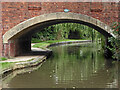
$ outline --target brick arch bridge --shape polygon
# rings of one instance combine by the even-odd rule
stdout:
[[[2,14],[3,18],[2,19],[2,24],[3,28],[0,31],[0,37],[3,39],[0,39],[0,56],[13,57],[18,55],[23,52],[32,50],[31,49],[31,35],[36,32],[41,30],[43,28],[52,25],[60,23],[65,23],[69,22],[78,23],[82,24],[87,25],[95,29],[104,35],[106,38],[114,35],[110,26],[111,26],[112,22],[114,22],[118,21],[118,14],[119,12],[118,7],[118,3],[116,2],[3,2],[1,3],[2,7]],[[70,11],[66,13],[65,11],[64,13],[64,9],[69,9]]]

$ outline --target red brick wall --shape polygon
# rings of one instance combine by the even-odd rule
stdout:
[[[118,8],[117,3],[111,2],[112,3],[105,2],[107,3],[103,2],[104,3],[100,2],[96,2],[92,3],[88,2],[89,3],[81,2],[48,2],[50,3],[46,2],[2,2],[2,10],[3,14],[1,15],[3,15],[2,19],[3,27],[3,34],[10,29],[16,25],[30,18],[41,15],[42,14],[57,12],[63,12],[65,8],[69,9],[71,11],[69,12],[84,14],[95,18],[98,19],[103,22],[107,24],[111,24],[113,22],[118,20]],[[38,7],[39,9],[35,10],[37,9],[32,10],[30,9],[34,7]],[[97,12],[94,10],[101,10],[101,12]]]
[[[14,47],[18,45],[16,44],[15,46],[15,41],[9,41],[9,43],[5,44],[4,45],[4,55],[2,56],[9,57],[15,57],[16,55],[16,51],[15,53],[16,50],[14,49],[18,49]]]
[[[0,56],[2,56],[3,45],[2,42],[2,32],[0,30]]]
[[[8,57],[9,55],[9,44],[4,44],[4,54],[1,56],[5,56]]]
[[[2,13],[0,13],[0,56],[2,56],[3,45],[2,40],[2,29],[3,31],[2,26]],[[0,4],[0,11],[2,11],[1,1]]]

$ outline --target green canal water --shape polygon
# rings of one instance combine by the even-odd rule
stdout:
[[[102,49],[101,51],[101,46],[99,45],[88,43],[90,44],[79,44],[63,45],[51,47],[49,48],[53,50],[53,55],[48,59],[41,65],[40,65],[38,69],[30,72],[28,72],[21,74],[15,75],[14,78],[13,78],[7,82],[7,87],[12,88],[117,88],[118,86],[118,65],[117,61],[107,60],[104,57]]]

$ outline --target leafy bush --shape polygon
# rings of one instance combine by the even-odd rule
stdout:
[[[109,39],[110,44],[111,42],[112,49],[111,47],[107,47],[112,51],[113,55],[114,53],[113,58],[119,60],[120,60],[120,22],[114,22],[112,27],[113,31],[113,33],[116,37],[117,38],[111,37]]]

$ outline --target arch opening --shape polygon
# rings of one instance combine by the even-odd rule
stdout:
[[[71,13],[57,12],[59,13],[54,13],[42,15],[35,17],[32,18],[28,20],[21,23],[14,27],[4,34],[3,38],[3,42],[5,46],[8,45],[10,50],[7,54],[7,56],[11,56],[13,57],[18,55],[23,52],[28,51],[32,50],[31,49],[31,36],[32,34],[37,32],[41,30],[46,27],[57,24],[62,23],[77,23],[81,24],[86,25],[96,30],[105,36],[106,38],[109,37],[113,36],[114,37],[113,33],[111,32],[112,30],[109,26],[98,20],[88,16],[80,14]]]

